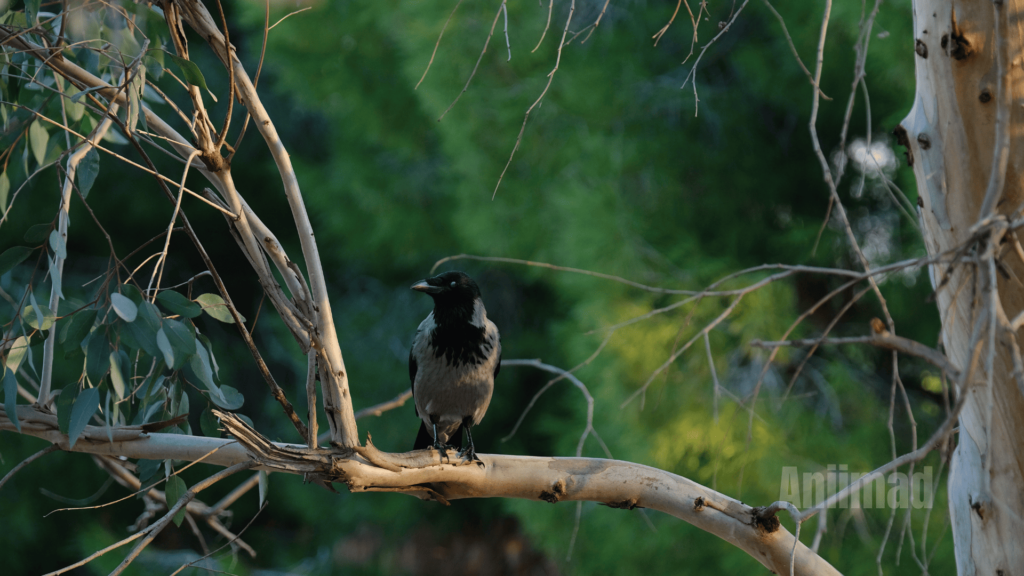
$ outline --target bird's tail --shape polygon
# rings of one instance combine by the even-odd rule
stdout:
[[[417,450],[429,448],[435,442],[431,432],[422,421],[412,450]],[[449,440],[449,444],[457,449],[462,450],[462,428],[460,425],[453,433]]]

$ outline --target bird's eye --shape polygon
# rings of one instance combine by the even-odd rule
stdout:
[[[451,287],[454,288],[456,287],[456,282],[454,281],[452,282],[451,283]]]

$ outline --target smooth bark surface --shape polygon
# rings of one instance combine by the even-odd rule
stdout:
[[[943,328],[941,340],[952,363],[962,371],[971,364],[975,321],[984,314],[1014,318],[1024,309],[1024,264],[1013,246],[1017,242],[1012,231],[989,244],[979,236],[987,229],[977,226],[992,205],[996,216],[1015,217],[1021,207],[1024,163],[1021,55],[1024,51],[1020,22],[1024,2],[922,0],[914,1],[917,92],[913,108],[896,132],[907,149],[917,179],[922,227],[930,255],[949,252],[957,258],[932,270]],[[949,498],[958,574],[1018,574],[1024,564],[1020,519],[1024,517],[1024,395],[1014,378],[1013,338],[1020,332],[1003,329],[995,337],[991,365],[987,364],[990,330],[981,335],[982,355],[972,379],[957,394],[967,394],[949,476]],[[963,261],[988,252],[995,258],[1000,274],[990,273],[985,266]],[[998,37],[1007,43],[1001,67]],[[999,299],[988,302],[984,295],[990,290],[997,290]]]
[[[353,492],[385,491],[407,493],[423,499],[444,502],[464,498],[518,498],[555,503],[566,501],[596,501],[618,509],[647,508],[667,513],[738,546],[776,574],[790,574],[790,555],[795,559],[793,574],[839,575],[836,569],[800,542],[793,552],[794,537],[775,517],[683,477],[651,467],[611,459],[514,456],[480,454],[482,465],[460,461],[454,449],[444,459],[434,450],[394,454],[380,452],[370,444],[350,450],[312,450],[303,445],[272,443],[231,415],[219,413],[223,426],[239,439],[231,440],[146,432],[139,427],[124,427],[114,430],[114,442],[109,441],[105,427],[88,426],[73,448],[68,447],[67,437],[58,431],[56,418],[23,405],[19,409],[23,433],[48,440],[66,450],[131,458],[197,460],[216,466],[233,466],[256,459],[255,469],[300,474],[312,479],[343,483]],[[0,429],[14,429],[0,406]]]

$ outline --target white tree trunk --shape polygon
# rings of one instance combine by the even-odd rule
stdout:
[[[979,350],[975,374],[956,393],[969,395],[962,411],[949,477],[949,501],[958,574],[1021,574],[1024,567],[1024,395],[1015,377],[1012,335],[1020,331],[997,330],[989,365],[990,311],[998,308],[985,298],[992,274],[982,254],[994,255],[1000,266],[995,275],[1001,319],[1015,319],[1024,306],[1024,262],[1012,232],[1003,236],[1001,245],[989,247],[984,236],[972,238],[972,229],[987,215],[980,213],[991,205],[996,215],[1019,218],[1024,180],[1024,116],[1021,67],[1024,44],[1020,21],[1024,0],[996,4],[989,0],[918,0],[914,2],[917,89],[914,106],[895,133],[907,149],[917,180],[923,233],[929,254],[934,256],[965,247],[974,247],[954,254],[931,270],[942,324],[942,342],[951,361],[963,373]],[[1002,188],[1002,194],[985,203],[988,188]],[[997,36],[1008,42],[1004,57],[999,58]],[[1008,154],[1008,161],[992,157],[997,153]],[[1002,30],[997,34],[997,22],[1006,17]],[[1001,143],[1000,123],[1008,131]],[[1005,165],[1005,185],[999,181]]]

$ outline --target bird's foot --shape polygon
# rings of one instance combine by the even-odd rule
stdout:
[[[440,460],[442,464],[446,458],[450,460],[448,456],[448,451],[456,448],[455,447],[446,443],[443,443],[439,441],[436,441],[430,446],[434,449],[438,450],[440,453]]]
[[[476,462],[480,467],[484,465],[482,460],[478,457],[473,446],[471,445],[459,452],[459,456],[462,460],[470,462]]]

